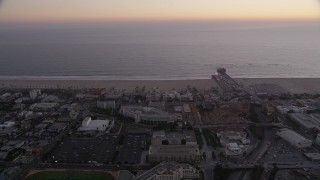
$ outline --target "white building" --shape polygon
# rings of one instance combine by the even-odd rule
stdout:
[[[312,145],[312,141],[291,130],[286,128],[284,128],[282,129],[276,133],[277,135],[283,139],[288,142],[295,147],[299,149],[311,147]]]
[[[31,99],[35,99],[39,96],[41,95],[41,90],[39,89],[33,89],[35,90],[31,90],[29,93]]]
[[[79,127],[78,131],[104,131],[112,125],[112,121],[110,120],[92,120],[91,117],[86,117],[82,122],[81,127]]]
[[[7,121],[2,124],[0,124],[0,128],[5,127],[5,128],[9,127],[13,127],[15,124],[16,123],[11,121]]]

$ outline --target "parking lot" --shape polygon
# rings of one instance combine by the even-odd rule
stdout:
[[[123,145],[121,145],[119,154],[117,160],[117,162],[119,162],[123,164],[139,164],[141,160],[141,156],[144,149],[145,149],[146,139],[147,138],[146,135],[140,134],[128,134],[125,138]]]
[[[67,138],[54,149],[52,153],[47,156],[47,162],[71,163],[107,163],[111,162],[114,155],[115,149],[119,139],[117,136],[104,135],[99,137],[91,139],[75,139]]]
[[[306,159],[303,155],[303,153],[296,149],[292,146],[286,142],[281,139],[276,139],[270,147],[266,154],[265,153],[264,160],[267,162],[273,162],[282,163],[286,162],[293,163],[298,163],[306,160]]]

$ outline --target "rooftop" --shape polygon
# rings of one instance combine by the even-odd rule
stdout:
[[[291,130],[286,128],[281,129],[278,133],[277,131],[277,135],[284,139],[285,139],[296,144],[300,144],[312,142],[310,140]]]

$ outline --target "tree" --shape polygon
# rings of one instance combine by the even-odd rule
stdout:
[[[168,145],[169,144],[168,140],[162,140],[162,145]]]
[[[205,158],[206,160],[206,153],[204,151],[202,155],[204,160]]]

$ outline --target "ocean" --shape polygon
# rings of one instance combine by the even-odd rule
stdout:
[[[286,78],[301,77],[320,78],[320,21],[281,21],[276,22],[268,21],[257,22],[253,21],[182,21],[140,22],[110,22],[59,24],[0,24],[0,79],[104,79],[109,80],[166,79],[205,79],[210,78],[213,71],[219,67],[225,67],[231,76],[242,78],[266,78],[273,77]]]

